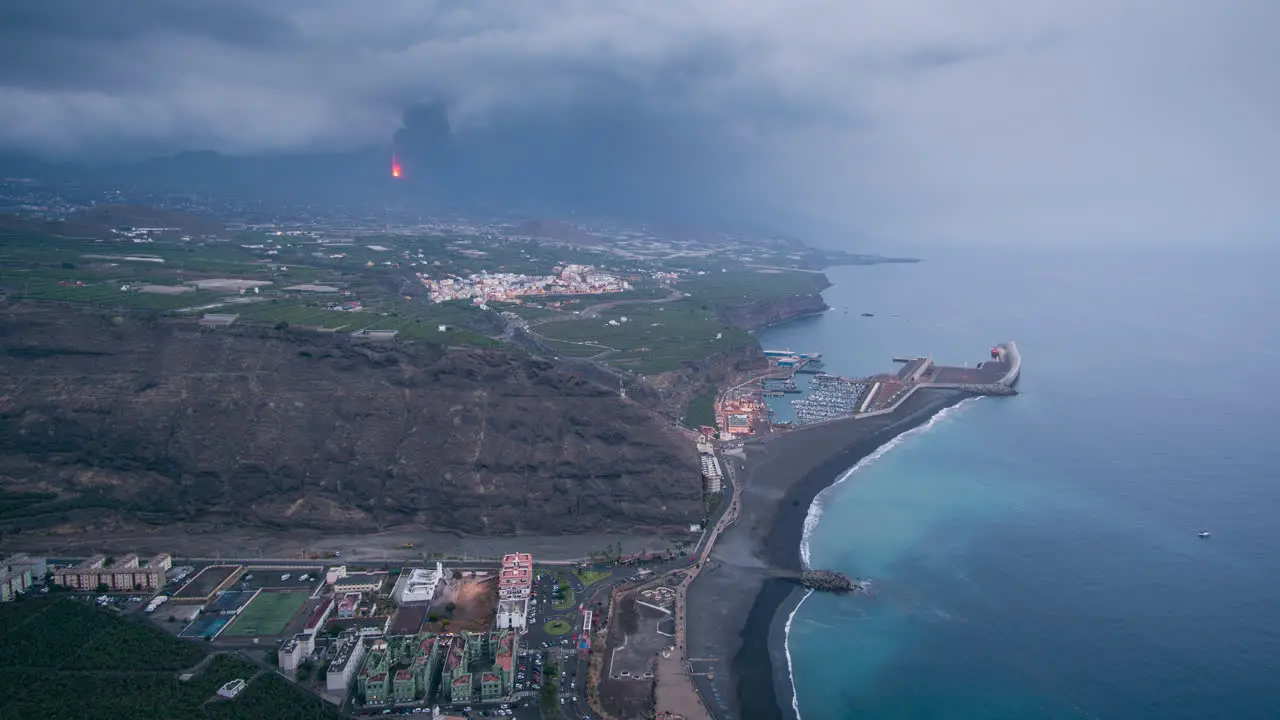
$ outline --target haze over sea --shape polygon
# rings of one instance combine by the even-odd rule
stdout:
[[[860,375],[888,369],[891,356],[926,354],[948,364],[980,361],[995,342],[1015,339],[1025,360],[1019,398],[968,401],[822,494],[820,521],[809,538],[812,565],[873,579],[869,596],[810,595],[795,613],[789,639],[800,715],[807,720],[826,718],[1280,718],[1280,484],[1279,340],[1275,315],[1280,299],[1273,258],[1241,251],[1129,251],[933,253],[921,264],[830,269],[829,313],[764,331],[762,345],[824,352],[828,372]]]

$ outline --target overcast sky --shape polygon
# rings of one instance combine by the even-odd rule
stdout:
[[[981,243],[1264,242],[1280,228],[1280,0],[592,0],[496,1],[182,0],[43,0],[0,4],[0,148],[82,159],[122,152],[153,154],[200,148],[243,154],[388,146],[410,107],[444,103],[450,134],[463,143],[500,137],[507,147],[544,145],[539,163],[556,157],[579,175],[609,172],[643,188],[679,174],[707,192],[706,202],[740,203],[757,211],[819,219],[876,246]]]

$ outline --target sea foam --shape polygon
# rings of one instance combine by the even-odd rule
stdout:
[[[810,505],[804,522],[800,550],[801,559],[805,568],[810,568],[810,537],[820,522],[823,506],[823,497],[828,491],[844,482],[859,470],[870,465],[909,437],[926,432],[967,404],[981,398],[975,397],[966,399],[955,405],[942,410],[921,425],[897,436],[878,448],[842,474],[829,486],[816,495]],[[792,692],[791,704],[796,720],[801,720],[798,704],[798,695],[795,682],[794,666],[790,649],[791,630],[793,621],[800,608],[813,593],[810,589],[791,612],[784,626],[784,646]]]
[[[895,437],[860,460],[853,466],[842,474],[831,484],[816,495],[809,506],[803,525],[800,553],[804,568],[810,568],[810,537],[819,524],[823,510],[823,500],[827,493],[850,478],[859,470],[870,465],[910,437],[926,432],[967,404],[980,399],[980,397],[968,398],[953,406],[945,408],[937,413],[926,422]]]

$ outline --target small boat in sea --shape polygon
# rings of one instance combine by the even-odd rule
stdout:
[[[1209,531],[1205,530],[1206,531],[1201,531],[1198,533],[1198,537],[1203,538],[1208,538],[1213,534]]]

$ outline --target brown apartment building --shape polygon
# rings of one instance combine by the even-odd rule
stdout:
[[[156,590],[165,584],[165,573],[173,565],[169,554],[160,554],[142,564],[136,554],[129,554],[108,564],[106,556],[96,555],[75,566],[57,568],[53,574],[53,582],[64,587],[91,591],[101,585],[116,591],[131,591],[137,589]]]

